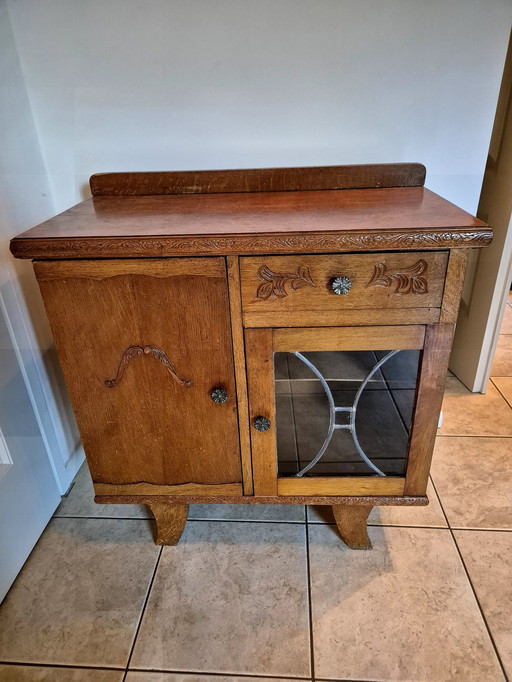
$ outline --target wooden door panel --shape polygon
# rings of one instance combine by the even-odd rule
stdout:
[[[168,260],[49,262],[36,263],[35,267],[94,481],[99,483],[173,485],[187,484],[216,485],[241,482],[241,474],[227,284],[224,259],[220,258],[168,259]],[[222,387],[229,395],[226,403],[215,403],[211,397],[212,388]]]

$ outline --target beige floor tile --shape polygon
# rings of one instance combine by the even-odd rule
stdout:
[[[386,506],[374,507],[368,520],[369,525],[423,526],[430,527],[448,527],[435,491],[429,480],[427,491],[430,503],[425,507],[418,506],[414,507]],[[332,511],[330,506],[311,506],[307,508],[308,519],[309,523],[335,523]]]
[[[507,674],[512,678],[512,532],[460,531],[455,531],[454,534],[473,584],[476,593]]]
[[[493,377],[492,381],[509,404],[512,407],[512,377]]]
[[[180,674],[174,673],[129,671],[126,678],[126,682],[296,682],[297,678],[281,678],[264,677],[266,678],[245,676],[241,677],[233,676],[209,675],[202,674],[184,673]]]
[[[74,485],[67,498],[63,498],[61,503],[53,516],[60,517],[81,517],[114,518],[152,518],[152,514],[145,505],[129,505],[121,504],[117,505],[105,504],[96,504],[94,501],[94,491],[91,478],[88,467],[85,461],[75,478]]]
[[[445,529],[388,528],[374,527],[369,529],[373,549],[369,551],[352,551],[341,544],[332,526],[312,525],[309,529],[314,651],[316,677],[326,679],[398,681],[461,681],[496,682],[504,679],[469,583],[449,531]]]
[[[442,435],[480,435],[499,436],[503,435],[512,436],[512,412],[510,407],[490,381],[486,395],[471,393],[456,377],[448,377],[443,405],[443,419],[442,426],[438,433]]]
[[[467,528],[512,529],[512,438],[466,437],[437,437],[432,468],[432,478],[451,527]]]
[[[310,676],[305,533],[305,526],[298,524],[215,522],[189,522],[178,547],[164,549],[132,657],[131,666],[137,668],[258,675]]]
[[[505,307],[504,314],[500,331],[500,334],[507,334],[512,335],[512,305],[508,303]]]
[[[0,665],[0,682],[122,682],[124,673],[124,670],[117,671],[111,670],[66,668],[13,665]]]
[[[126,665],[132,640],[160,549],[154,545],[148,522],[143,520],[97,519],[52,519],[0,608],[0,660],[22,663],[31,662],[52,665],[89,665],[101,667]]]
[[[247,521],[305,522],[305,509],[303,505],[271,505],[249,504],[232,505],[222,504],[213,504],[209,505],[190,505],[188,518],[192,520],[224,520]]]
[[[512,376],[512,335],[501,335],[499,336],[491,372],[491,377],[497,376],[508,377]]]

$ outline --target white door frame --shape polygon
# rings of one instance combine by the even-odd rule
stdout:
[[[69,487],[84,460],[84,453],[79,439],[72,434],[67,423],[68,415],[63,414],[57,403],[55,388],[50,377],[31,322],[30,314],[27,309],[12,265],[4,261],[1,264],[4,284],[0,293],[0,311],[4,316],[28,393],[45,445],[59,491],[62,496]]]
[[[483,182],[478,212],[478,216],[492,227],[494,235],[491,245],[472,255],[463,294],[450,363],[450,369],[471,391],[485,393],[491,372],[492,365],[512,277],[512,40],[507,56],[491,141],[488,160]]]

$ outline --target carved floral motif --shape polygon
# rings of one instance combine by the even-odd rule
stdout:
[[[262,265],[257,272],[259,278],[263,283],[258,286],[256,293],[256,297],[261,300],[266,300],[271,297],[278,298],[282,298],[288,295],[285,287],[288,283],[293,291],[307,285],[316,287],[311,277],[310,271],[308,266],[298,266],[296,273],[276,273],[270,270],[267,265]]]
[[[124,374],[126,367],[133,358],[143,354],[150,354],[162,363],[162,364],[168,371],[176,382],[181,386],[188,387],[192,385],[192,381],[182,380],[178,375],[174,367],[165,353],[158,347],[150,345],[143,346],[130,346],[124,352],[119,365],[115,379],[104,380],[105,386],[109,388],[113,388],[119,384]]]
[[[411,266],[393,270],[389,270],[385,262],[378,263],[374,267],[374,272],[372,277],[366,286],[372,286],[388,288],[395,285],[395,289],[394,293],[398,295],[405,295],[410,293],[417,294],[424,294],[428,293],[427,279],[421,275],[426,273],[428,266],[425,260],[421,259]]]

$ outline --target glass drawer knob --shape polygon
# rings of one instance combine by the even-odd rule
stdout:
[[[216,403],[225,403],[228,399],[228,393],[223,389],[219,387],[215,387],[211,392],[211,396],[212,400]]]
[[[254,426],[258,431],[262,432],[266,431],[270,429],[271,424],[270,420],[265,417],[261,416],[257,416],[254,422]]]
[[[352,288],[352,284],[349,278],[345,276],[337,276],[332,282],[331,287],[335,295],[343,295],[348,294],[351,288]]]

